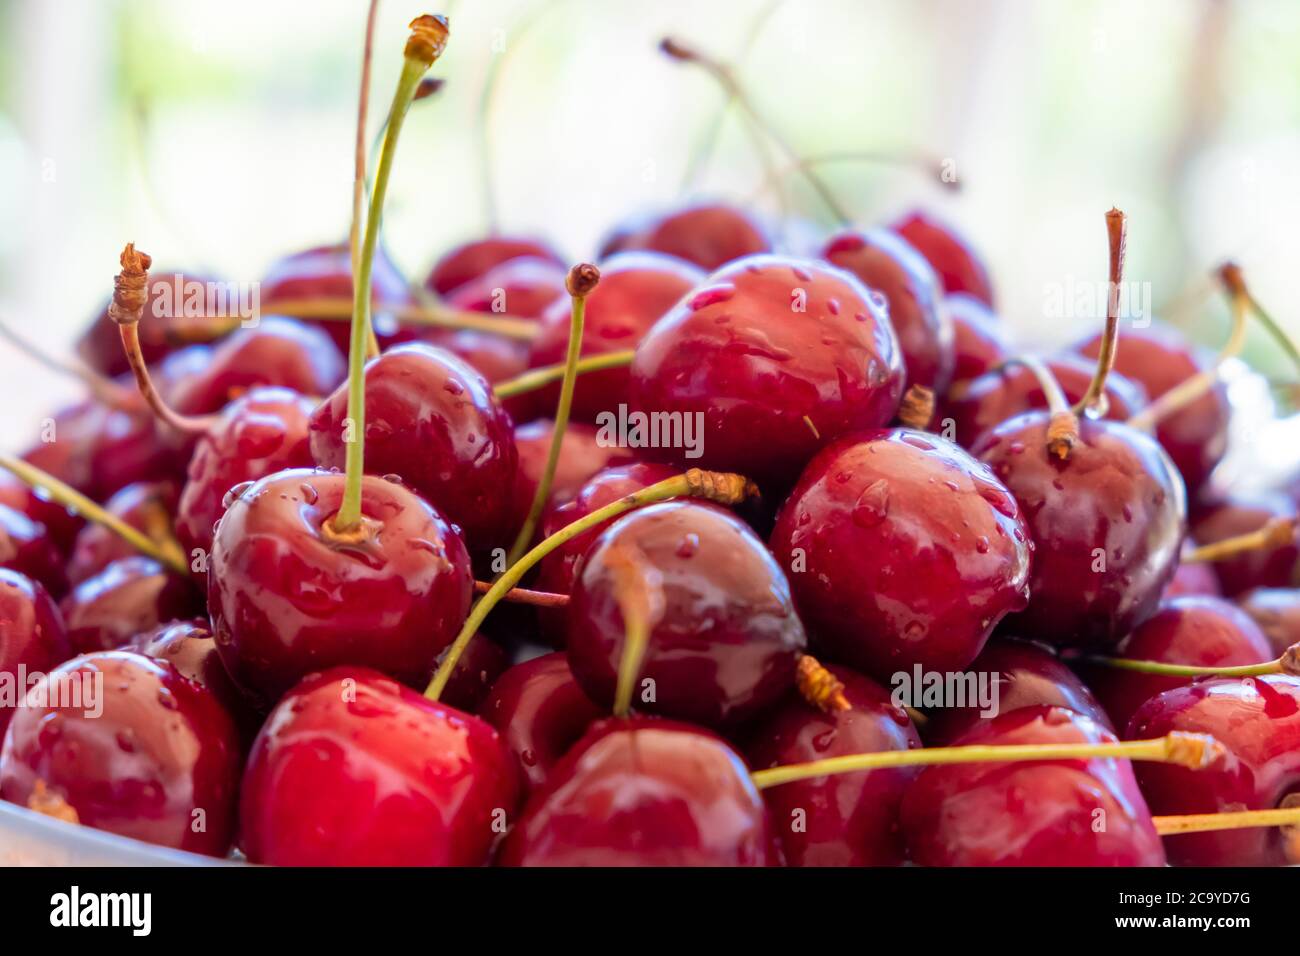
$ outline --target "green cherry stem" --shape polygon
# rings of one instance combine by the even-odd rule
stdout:
[[[1108,293],[1106,321],[1094,375],[1085,393],[1074,406],[1072,410],[1076,416],[1094,411],[1104,399],[1106,382],[1114,364],[1119,340],[1119,309],[1126,250],[1126,217],[1119,209],[1113,208],[1105,214],[1109,248]]]
[[[1100,655],[1086,655],[1082,658],[1089,663],[1113,669],[1164,676],[1193,678],[1206,677],[1241,678],[1285,673],[1295,675],[1300,674],[1300,644],[1293,646],[1277,659],[1257,664],[1221,667],[1186,665],[1149,660],[1140,660]]]
[[[620,542],[607,550],[606,560],[614,576],[614,593],[624,624],[624,641],[619,658],[613,714],[622,717],[629,713],[636,681],[641,671],[651,631],[662,618],[665,604],[661,573],[647,561],[643,553],[634,545]]]
[[[538,367],[496,384],[493,390],[498,399],[510,398],[536,390],[563,379],[567,368],[567,362],[554,365]],[[580,358],[573,369],[577,375],[609,369],[626,367],[633,362],[635,350],[621,350],[608,353]]]
[[[352,196],[352,212],[349,243],[353,281],[356,281],[359,265],[365,191],[367,182],[366,171],[366,131],[373,56],[373,43],[379,0],[370,0],[365,28],[354,153],[354,178]],[[372,327],[368,335],[367,350],[369,356],[373,357],[379,354],[378,340]]]

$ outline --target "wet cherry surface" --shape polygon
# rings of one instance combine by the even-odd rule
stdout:
[[[1198,545],[1206,545],[1261,529],[1272,520],[1299,521],[1297,506],[1288,496],[1278,493],[1252,495],[1236,494],[1205,508],[1197,509],[1192,516],[1191,535]],[[1257,587],[1287,587],[1297,583],[1297,563],[1300,559],[1300,534],[1293,533],[1288,543],[1276,547],[1255,549],[1228,559],[1213,562],[1213,568],[1225,596],[1234,597]]]
[[[179,490],[175,481],[134,483],[118,491],[104,505],[105,509],[155,542],[165,541],[172,535],[172,515],[175,511]],[[100,572],[112,561],[137,555],[136,549],[113,531],[101,525],[89,524],[79,533],[67,566],[70,583],[74,585]]]
[[[202,614],[204,609],[201,592],[188,577],[181,577],[149,558],[135,555],[113,561],[98,573],[84,580],[63,598],[60,607],[71,643],[78,653],[110,650],[122,646],[139,634],[169,621],[190,618]]]
[[[992,306],[993,294],[987,270],[968,244],[949,226],[923,211],[915,210],[903,216],[891,226],[924,256],[939,275],[945,292],[952,293],[967,293]]]
[[[480,239],[468,241],[452,248],[438,259],[425,281],[426,287],[442,296],[480,277],[502,263],[515,259],[526,258],[548,260],[558,265],[563,265],[563,259],[548,245],[539,239],[494,235]]]
[[[0,505],[0,567],[17,571],[40,583],[57,599],[68,590],[68,580],[63,557],[45,526],[14,509]]]
[[[69,510],[49,499],[45,493],[32,488],[7,470],[0,469],[0,505],[21,513],[34,521],[44,525],[56,547],[64,554],[71,553],[76,537],[86,522]]]
[[[950,293],[943,300],[952,322],[954,331],[954,365],[952,378],[954,382],[969,380],[996,367],[1013,354],[1010,334],[995,313],[981,300],[967,293]]]
[[[682,209],[645,217],[618,228],[601,244],[600,257],[604,259],[618,252],[637,249],[661,252],[711,270],[745,256],[771,251],[772,244],[764,229],[746,212],[736,207],[720,203],[700,203]]]
[[[17,696],[26,692],[31,681],[73,656],[73,651],[57,608],[43,586],[19,573],[8,569],[0,569],[0,680],[11,682],[14,692],[11,698],[0,703],[0,736],[16,709]]]

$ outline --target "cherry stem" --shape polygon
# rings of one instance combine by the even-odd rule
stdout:
[[[1126,246],[1126,217],[1119,209],[1113,208],[1106,213],[1109,250],[1108,303],[1105,328],[1100,347],[1095,374],[1085,393],[1072,409],[1077,416],[1094,410],[1104,394],[1107,377],[1113,367],[1117,350],[1119,333],[1119,310]]]
[[[1179,834],[1278,826],[1283,827],[1300,826],[1300,805],[1266,810],[1235,811],[1218,813],[1159,816],[1152,817],[1157,833],[1163,836]]]
[[[422,77],[443,52],[448,36],[448,27],[445,18],[423,15],[411,21],[411,34],[407,41],[402,69],[389,113],[388,124],[371,194],[363,243],[353,282],[354,295],[349,357],[348,400],[347,415],[351,439],[346,448],[345,491],[339,510],[330,522],[331,531],[343,535],[355,533],[360,526],[364,459],[365,405],[364,371],[368,338],[371,333],[370,308],[372,268],[381,225],[383,207],[399,138],[406,114]]]
[[[925,430],[933,418],[935,410],[935,396],[932,390],[924,386],[914,384],[909,386],[903,396],[898,413],[899,420],[906,427],[918,430]],[[818,434],[814,427],[814,435]]]
[[[804,700],[820,710],[828,712],[850,710],[851,706],[844,694],[844,684],[812,655],[804,654],[799,659],[796,672],[796,687]]]
[[[849,755],[755,771],[750,776],[758,790],[800,780],[837,774],[911,766],[1116,758],[1178,764],[1194,770],[1207,767],[1224,753],[1222,745],[1208,735],[1173,732],[1165,736],[1149,740],[1080,744],[986,745],[926,748]]]
[[[1067,460],[1080,438],[1078,417],[1070,406],[1064,391],[1046,363],[1036,356],[1026,355],[1013,358],[1003,364],[1003,368],[1018,363],[1034,376],[1043,392],[1049,408],[1049,423],[1046,436],[1048,452],[1063,460]],[[1105,394],[1103,389],[1101,402],[1105,403]]]
[[[1251,552],[1288,546],[1295,540],[1298,520],[1294,518],[1273,517],[1262,527],[1256,530],[1197,547],[1183,556],[1182,563],[1206,563],[1226,560]]]
[[[190,569],[176,540],[155,541],[87,497],[58,479],[20,458],[0,454],[0,466],[11,472],[27,485],[43,492],[54,502],[74,512],[90,522],[103,526],[117,535],[141,553],[178,574],[189,575]]]
[[[595,265],[584,263],[573,267],[567,276],[566,287],[572,301],[570,326],[566,357],[547,460],[533,497],[527,516],[507,556],[507,566],[514,563],[530,545],[542,513],[549,499],[570,415],[584,330],[586,299],[597,286],[601,274]]]
[[[491,314],[468,310],[450,308],[431,300],[417,304],[385,305],[382,310],[404,324],[483,332],[524,341],[534,340],[539,330],[539,324],[533,320],[502,314]],[[276,300],[266,304],[263,309],[303,319],[316,319],[328,321],[351,321],[353,301],[347,299],[322,297],[318,298]],[[237,325],[236,321],[229,324],[213,326],[213,338],[226,334]],[[200,331],[209,329],[206,324]]]
[[[1241,286],[1245,292],[1252,313],[1257,321],[1264,327],[1266,331],[1286,353],[1296,368],[1300,371],[1300,348],[1287,334],[1272,316],[1267,312],[1253,295],[1244,286],[1244,281]],[[1238,279],[1240,274],[1238,269]]]
[[[502,600],[511,603],[527,604],[539,607],[556,608],[568,606],[571,597],[567,594],[541,591],[519,588],[513,588],[504,595]],[[480,581],[475,580],[474,585],[475,594],[485,594],[492,589],[492,582]]]
[[[490,611],[523,577],[526,573],[547,555],[579,535],[636,508],[677,497],[696,497],[726,505],[734,504],[758,494],[757,486],[741,475],[692,469],[638,491],[586,515],[549,536],[508,567],[471,611],[459,634],[450,646],[425,692],[425,697],[437,701],[466,648]]]
[[[623,717],[629,713],[636,681],[641,671],[651,632],[662,618],[665,602],[661,573],[648,562],[642,552],[633,545],[620,542],[607,550],[606,560],[613,577],[613,590],[624,624],[624,640],[620,654],[613,710],[615,716]]]
[[[956,178],[949,178],[945,160],[920,152],[894,151],[864,151],[835,152],[803,157],[769,173],[759,187],[751,194],[748,202],[752,203],[764,194],[777,188],[794,172],[804,174],[807,169],[828,165],[847,164],[876,164],[916,169],[926,171],[934,181],[948,189],[956,191],[962,187]]]
[[[16,332],[7,322],[0,321],[0,336],[6,339],[20,352],[56,374],[74,379],[86,386],[94,398],[110,407],[129,411],[139,406],[135,393],[81,363],[62,360],[48,353]]]
[[[506,399],[537,390],[564,378],[568,363],[533,368],[519,375],[497,383],[493,388],[497,399]],[[576,375],[616,368],[626,367],[633,362],[635,350],[622,350],[614,352],[580,358],[573,369]]]
[[[371,79],[373,52],[373,43],[379,0],[370,0],[366,22],[355,139],[354,178],[352,197],[352,215],[349,242],[353,279],[355,283],[359,265],[364,201],[366,186],[366,128]],[[367,345],[368,356],[373,357],[379,354],[378,340],[371,327]]]
[[[1282,673],[1295,675],[1300,674],[1300,643],[1291,647],[1277,659],[1257,664],[1219,667],[1186,665],[1149,660],[1140,660],[1100,655],[1085,655],[1083,659],[1090,663],[1114,669],[1164,676],[1196,678],[1203,677],[1242,678]]]

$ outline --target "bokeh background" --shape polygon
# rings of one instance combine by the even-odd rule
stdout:
[[[1240,261],[1258,298],[1295,334],[1300,333],[1300,187],[1300,4],[1290,0],[1115,0],[655,0],[457,0],[434,9],[422,0],[382,0],[378,23],[370,125],[377,130],[396,80],[408,20],[425,11],[451,15],[452,43],[434,72],[448,83],[438,96],[416,105],[407,125],[389,194],[384,240],[399,265],[417,279],[444,248],[488,229],[484,166],[489,166],[502,230],[546,235],[576,260],[591,255],[602,232],[629,214],[696,195],[727,196],[775,215],[781,207],[735,111],[728,112],[702,175],[683,183],[690,160],[717,120],[724,97],[703,73],[659,54],[658,40],[672,34],[735,62],[761,108],[804,156],[877,152],[948,159],[962,188],[946,188],[923,168],[846,160],[822,168],[844,204],[867,225],[919,203],[959,224],[989,261],[1004,318],[1029,345],[1063,344],[1097,324],[1090,316],[1047,316],[1046,289],[1106,278],[1105,210],[1116,204],[1130,215],[1128,279],[1149,282],[1158,311],[1213,346],[1225,338],[1226,311],[1206,275],[1225,257]],[[0,317],[44,347],[63,355],[108,294],[122,243],[135,239],[162,266],[254,282],[277,256],[346,236],[365,0],[0,0]],[[0,342],[0,379],[7,394],[0,439],[11,450],[33,438],[37,413],[79,392]],[[834,222],[796,177],[788,178],[786,203],[816,229]],[[1253,334],[1248,358],[1268,376],[1295,379],[1275,347]],[[496,94],[484,112],[481,91],[495,68]]]

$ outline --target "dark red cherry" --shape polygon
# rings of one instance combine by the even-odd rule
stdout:
[[[1227,749],[1227,755],[1208,768],[1192,770],[1171,765],[1143,764],[1137,767],[1138,780],[1154,814],[1166,815],[1273,809],[1287,796],[1300,790],[1300,679],[1285,674],[1243,679],[1216,679],[1169,690],[1146,702],[1135,714],[1127,730],[1130,739],[1149,738],[1175,731],[1210,734]],[[1299,862],[1287,853],[1283,832],[1275,826],[1169,836],[1165,842],[1171,864],[1201,866],[1268,866]]]
[[[968,293],[992,307],[993,303],[993,292],[986,268],[968,244],[948,225],[921,210],[914,210],[893,223],[890,227],[901,235],[924,256],[939,275],[944,291],[950,293]]]
[[[849,274],[822,264],[773,256],[755,256],[733,263],[715,274],[655,325],[641,342],[631,369],[630,408],[648,415],[670,413],[664,421],[676,421],[683,440],[667,442],[675,447],[646,448],[646,454],[688,466],[739,472],[760,482],[789,483],[820,448],[842,434],[886,425],[896,414],[904,385],[902,355],[882,300]],[[685,441],[687,428],[695,429],[694,441]]]
[[[904,360],[907,383],[925,386],[942,395],[952,378],[955,359],[954,327],[942,300],[943,296],[939,278],[924,256],[896,233],[888,229],[852,230],[838,232],[828,240],[820,254],[825,260],[852,273],[869,288],[883,294],[887,303],[889,319],[898,337]]]
[[[516,771],[495,730],[479,719],[428,699],[379,673],[360,667],[342,667],[310,676],[293,688],[270,714],[251,751],[241,793],[241,845],[254,863],[290,866],[476,866],[484,864],[499,833],[512,818],[517,800]]]
[[[13,509],[0,505],[0,567],[17,571],[38,582],[56,599],[66,593],[69,584],[63,558],[44,525]]]
[[[417,335],[405,336],[401,333],[394,337],[394,344],[400,344],[405,341],[424,341],[454,354],[471,366],[493,385],[520,375],[528,369],[528,343],[491,333],[472,330],[424,329]],[[515,412],[515,399],[506,402],[513,416]],[[525,399],[528,395],[520,395],[518,399]]]
[[[480,715],[497,729],[507,747],[518,760],[526,793],[543,785],[553,768],[584,734],[590,725],[608,713],[589,699],[574,679],[565,654],[556,651],[519,664],[504,672],[493,685]]]
[[[928,767],[910,787],[902,803],[902,824],[913,861],[924,866],[1164,866],[1166,857],[1129,761],[1111,758],[1076,760],[959,764]],[[1061,707],[1037,706],[1021,708],[975,724],[953,745],[1013,745],[1092,744],[1116,741],[1114,735],[1087,717]]]
[[[919,768],[897,768],[806,779],[771,787],[763,792],[774,829],[780,838],[786,863],[792,866],[896,866],[906,858],[897,814],[906,787],[919,774]],[[870,680],[844,668],[827,667],[844,686],[842,693],[850,708],[824,712],[795,696],[753,730],[746,753],[752,768],[761,769],[862,753],[920,748],[921,741],[906,712],[891,702],[889,692]]]
[[[1223,667],[1263,663],[1277,658],[1264,635],[1247,614],[1234,605],[1219,598],[1203,596],[1186,596],[1165,600],[1157,611],[1120,643],[1113,653],[1117,657],[1193,666]],[[1115,726],[1124,727],[1142,704],[1163,691],[1191,683],[1191,679],[1135,672],[1097,665],[1083,667],[1084,676],[1109,713]]]
[[[1114,724],[1087,685],[1045,645],[1013,638],[994,638],[966,670],[978,678],[985,676],[997,682],[993,714],[986,713],[978,701],[968,699],[965,704],[947,700],[948,706],[927,711],[924,736],[929,745],[948,745],[983,719],[1027,707],[1044,706],[1064,708],[1089,718],[1108,731],[1114,732]]]
[[[425,282],[425,286],[435,293],[444,296],[487,273],[497,266],[509,261],[525,258],[547,261],[563,266],[565,260],[547,244],[536,239],[501,236],[489,236],[483,239],[470,241],[454,247],[437,260]]]
[[[718,507],[690,502],[668,502],[631,511],[603,532],[584,556],[568,606],[567,645],[569,664],[578,683],[593,700],[608,708],[614,703],[619,664],[624,650],[625,623],[620,603],[627,587],[644,588],[653,609],[644,656],[634,688],[634,708],[715,727],[740,725],[793,690],[797,660],[805,645],[805,635],[791,600],[786,577],[761,542],[742,521]]]
[[[16,708],[16,702],[36,679],[73,655],[60,614],[43,586],[20,573],[7,569],[0,569],[0,681],[12,684],[13,694],[4,695],[10,699],[0,701],[0,736],[3,732]]]
[[[132,556],[112,561],[103,570],[79,583],[61,600],[60,607],[72,645],[79,654],[119,648],[141,633],[173,620],[192,618],[203,613],[204,607],[201,593],[188,578],[183,578],[146,557]]]
[[[520,258],[507,261],[459,287],[446,296],[447,303],[454,308],[492,314],[504,313],[516,318],[539,318],[552,303],[566,296],[566,268],[558,262],[547,259]]]
[[[1300,590],[1263,588],[1249,592],[1238,599],[1239,606],[1256,622],[1271,646],[1275,655],[1279,656],[1293,645],[1300,642]]]
[[[580,423],[570,422],[562,438],[560,457],[551,487],[549,507],[557,507],[572,499],[589,479],[605,468],[631,463],[635,456],[633,451],[610,443],[601,443],[596,428]],[[554,430],[554,422],[550,419],[539,419],[516,427],[514,432],[518,459],[518,467],[512,493],[514,522],[515,527],[522,526],[544,471]]]
[[[950,293],[943,300],[954,327],[954,364],[952,380],[956,382],[969,380],[991,370],[1010,358],[1013,353],[1011,337],[999,319],[983,301],[967,293]]]
[[[694,264],[706,270],[713,270],[742,257],[771,251],[774,246],[763,228],[741,209],[720,203],[703,203],[675,211],[645,217],[616,228],[602,243],[599,253],[601,259],[626,250],[647,250],[661,252]]]
[[[6,470],[0,468],[0,504],[23,514],[32,520],[44,525],[56,547],[64,554],[70,553],[74,545],[76,536],[85,524],[84,520],[69,510],[49,499],[43,492],[33,488]]]
[[[463,530],[470,545],[478,551],[500,543],[512,528],[511,499],[503,492],[513,486],[518,463],[511,419],[499,404],[485,378],[449,352],[415,342],[391,349],[366,364],[365,466],[371,474],[395,475]],[[347,443],[348,401],[346,383],[329,396],[314,412],[310,422],[311,448],[317,464],[328,469],[344,467]]]
[[[1007,620],[1013,632],[1057,646],[1111,647],[1154,611],[1177,565],[1185,531],[1185,493],[1173,463],[1154,440],[1119,422],[1080,419],[1078,440],[1066,461],[1047,450],[1048,414],[1030,411],[991,430],[973,450],[1018,499],[1035,547],[1028,608]]]
[[[452,673],[439,699],[445,705],[467,713],[477,713],[497,680],[510,667],[510,655],[504,647],[485,636],[479,636],[468,645]]]
[[[176,508],[178,490],[174,481],[135,483],[122,488],[104,504],[105,510],[154,541],[164,541],[172,536],[172,516]],[[68,576],[71,584],[75,585],[100,572],[112,561],[137,555],[137,550],[113,531],[101,525],[89,524],[80,532],[68,563]]]
[[[1184,543],[1183,557],[1162,596],[1166,599],[1182,595],[1205,595],[1217,597],[1223,594],[1212,564],[1207,562],[1189,563],[1185,560],[1187,553],[1192,550],[1191,541]]]
[[[284,469],[312,466],[308,424],[316,402],[289,389],[259,386],[226,406],[198,443],[189,465],[188,476],[176,510],[175,533],[192,565],[203,572],[212,547],[215,524],[226,511],[226,496],[239,486]]]
[[[1048,404],[1040,383],[1034,373],[1022,365],[1015,364],[988,372],[964,383],[960,390],[954,389],[943,401],[936,416],[941,433],[967,448],[972,448],[991,430],[1011,418],[1028,411],[1047,408]],[[1084,396],[1096,369],[1093,363],[1068,355],[1046,360],[1044,364],[1061,387],[1068,402],[1075,403]],[[1113,371],[1107,378],[1105,388],[1107,407],[1106,419],[1125,421],[1148,403],[1141,387]]]
[[[596,724],[551,772],[544,787],[533,794],[503,847],[499,863],[509,866],[765,866],[777,863],[768,815],[740,757],[726,743],[710,734],[674,721],[607,721]]]
[[[1220,382],[1191,404],[1162,418],[1156,430],[1157,437],[1181,473],[1190,495],[1194,497],[1226,452],[1230,409],[1225,386]],[[1159,322],[1153,322],[1146,328],[1124,328],[1116,354],[1114,369],[1143,386],[1152,401],[1209,367],[1214,359],[1201,353],[1174,328]],[[1100,336],[1094,336],[1076,348],[1088,358],[1096,358],[1100,348]]]
[[[1253,495],[1233,494],[1223,501],[1194,512],[1190,536],[1200,545],[1206,545],[1259,530],[1272,520],[1298,521],[1297,505],[1283,493]],[[1297,563],[1300,559],[1300,537],[1293,533],[1288,543],[1277,547],[1256,549],[1212,563],[1224,596],[1235,597],[1257,587],[1289,587],[1297,582]]]
[[[239,687],[263,703],[272,703],[306,674],[340,664],[372,667],[411,685],[421,685],[430,677],[438,654],[455,636],[467,615],[472,589],[468,556],[459,533],[434,508],[404,486],[368,475],[363,480],[362,511],[374,523],[373,536],[358,544],[337,543],[323,527],[338,511],[343,498],[344,475],[305,469],[291,469],[262,478],[234,498],[218,526],[209,565],[208,598],[214,633],[226,668]]]
[[[1026,525],[1015,500],[986,467],[953,444],[933,435],[904,428],[847,436],[829,445],[810,463],[779,514],[770,544],[780,566],[787,570],[795,598],[814,643],[827,649],[830,658],[845,661],[882,681],[915,664],[937,671],[961,670],[974,659],[1003,615],[1024,607],[1031,551]]]
[[[180,675],[172,666],[128,651],[87,654],[60,665],[44,679],[45,702],[35,706],[31,698],[14,715],[0,753],[0,796],[22,805],[56,798],[72,810],[83,825],[173,848],[218,856],[224,856],[233,838],[241,751],[235,726],[210,690]]]
[[[702,271],[680,260],[654,253],[624,253],[602,262],[599,286],[587,297],[581,355],[591,356],[635,348],[648,329],[705,277]],[[628,370],[621,368],[583,374],[577,379],[571,412],[577,420],[595,421],[602,412],[617,414],[620,404],[627,404]],[[567,298],[552,304],[543,315],[539,334],[532,344],[528,365],[535,367],[562,364],[566,355],[572,306]],[[535,393],[536,407],[547,412],[555,409],[560,391],[558,384]]]

